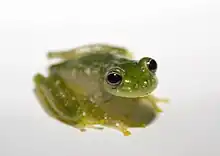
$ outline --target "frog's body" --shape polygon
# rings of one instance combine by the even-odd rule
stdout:
[[[157,79],[154,71],[149,71],[147,68],[146,63],[153,59],[145,57],[138,61],[132,59],[132,55],[126,49],[114,46],[103,44],[95,44],[76,48],[69,51],[53,52],[48,54],[48,58],[60,58],[64,60],[63,62],[53,65],[49,68],[49,76],[46,78],[40,74],[37,74],[34,79],[36,84],[35,92],[42,106],[49,115],[63,122],[81,130],[85,130],[85,128],[100,128],[94,126],[98,125],[110,127],[118,129],[126,135],[131,134],[126,128],[133,127],[144,127],[154,120],[158,111],[161,111],[156,105],[157,102],[167,102],[167,99],[157,99],[150,93],[157,87]]]

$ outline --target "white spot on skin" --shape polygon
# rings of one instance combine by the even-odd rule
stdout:
[[[83,112],[82,115],[85,116],[86,116],[86,112]]]
[[[84,72],[88,75],[92,74],[91,73],[91,69],[89,68],[85,69]]]
[[[129,80],[125,80],[125,83],[130,83],[130,81]]]
[[[62,92],[60,92],[60,96],[64,98],[65,97],[67,96]]]
[[[90,97],[89,100],[93,103],[95,103],[95,101],[93,97]]]
[[[61,84],[60,83],[60,81],[58,80],[54,83],[57,85]]]
[[[68,106],[68,100],[64,105],[64,106]]]
[[[131,87],[124,87],[123,90],[131,92],[132,91]]]

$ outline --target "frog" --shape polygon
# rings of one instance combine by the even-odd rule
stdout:
[[[36,73],[33,77],[34,87],[33,91],[42,108],[48,116],[65,124],[84,132],[90,128],[100,130],[107,128],[111,128],[119,131],[125,136],[129,136],[132,134],[130,128],[144,128],[154,122],[162,111],[162,109],[158,107],[158,103],[169,103],[169,98],[159,98],[153,94],[158,85],[158,78],[156,74],[158,69],[158,65],[155,59],[146,56],[139,59],[134,59],[134,53],[122,46],[104,43],[94,43],[92,44],[86,44],[63,50],[47,51],[47,57],[49,60],[56,59],[60,60],[56,63],[50,64],[48,68],[48,75],[46,76],[40,73]]]

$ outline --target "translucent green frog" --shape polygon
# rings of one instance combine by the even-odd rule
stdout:
[[[157,64],[153,58],[147,57],[142,58],[139,60],[134,60],[132,55],[126,48],[108,44],[88,44],[64,51],[50,52],[48,54],[48,59],[57,58],[62,59],[62,61],[49,67],[49,76],[45,77],[40,74],[36,74],[34,77],[36,96],[42,107],[49,116],[82,131],[86,131],[87,128],[92,128],[101,130],[105,127],[113,128],[118,130],[126,136],[130,135],[132,133],[127,128],[143,128],[150,124],[161,110],[157,105],[158,102],[167,103],[169,99],[155,97],[152,93],[157,87],[158,81],[156,76]]]

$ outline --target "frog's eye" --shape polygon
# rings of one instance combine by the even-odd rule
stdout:
[[[157,68],[157,62],[153,59],[149,59],[149,61],[147,63],[148,70],[154,73],[156,72]]]
[[[122,77],[119,73],[115,72],[109,72],[106,77],[106,79],[107,83],[113,86],[117,86],[117,85],[121,84],[122,80]]]

